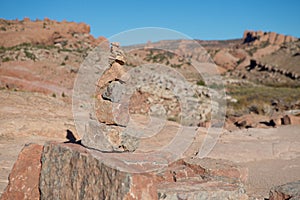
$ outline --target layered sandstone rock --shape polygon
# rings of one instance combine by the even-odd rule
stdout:
[[[256,31],[252,31],[246,30],[243,35],[244,44],[245,43],[249,43],[253,42],[254,45],[260,45],[264,43],[274,44],[279,45],[284,43],[296,41],[298,39],[296,38],[291,36],[287,36],[282,34],[278,34],[274,32],[268,32]]]

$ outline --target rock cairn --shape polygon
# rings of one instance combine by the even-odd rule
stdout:
[[[123,51],[119,47],[119,43],[111,43],[111,54],[109,58],[109,63],[110,67],[106,70],[98,81],[97,86],[97,96],[95,104],[96,116],[97,119],[93,119],[88,123],[84,137],[82,139],[82,144],[87,147],[106,152],[117,152],[134,151],[138,145],[138,140],[136,138],[124,133],[128,120],[127,108],[120,104],[121,99],[126,83],[121,78],[125,73],[123,66],[125,62],[125,57]]]

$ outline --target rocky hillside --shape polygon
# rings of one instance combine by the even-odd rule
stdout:
[[[17,90],[21,90],[39,92],[50,94],[54,96],[71,96],[74,80],[79,67],[89,51],[105,39],[102,37],[95,39],[90,33],[90,27],[84,23],[64,22],[59,22],[47,19],[32,21],[25,19],[20,21],[16,20],[0,20],[0,88],[5,88]]]
[[[72,48],[76,49],[81,48],[86,48],[97,45],[101,41],[103,41],[104,37],[100,37],[96,39],[90,34],[90,26],[84,23],[80,23],[70,22],[64,21],[60,22],[46,18],[44,20],[40,20],[32,21],[28,18],[24,18],[23,20],[8,20],[0,19],[0,46],[6,47],[10,47],[19,45],[25,43],[44,45],[54,45],[58,47]]]
[[[291,36],[280,34],[273,32],[254,31],[252,31],[247,30],[244,32],[243,39],[244,43],[252,43],[253,41],[253,45],[258,45],[259,47],[262,43],[263,44],[281,45],[281,44],[293,42],[298,40],[298,38]]]
[[[298,38],[283,35],[272,32],[252,31],[245,31],[243,38],[234,40],[216,41],[205,41],[197,40],[198,45],[188,40],[173,40],[163,41],[136,46],[134,51],[131,52],[133,59],[129,59],[130,61],[135,60],[135,62],[129,62],[129,65],[135,66],[146,61],[156,63],[158,62],[169,66],[175,68],[186,77],[195,81],[200,77],[194,76],[193,66],[189,66],[190,60],[193,59],[203,62],[208,61],[212,59],[218,66],[220,73],[225,74],[230,77],[247,80],[251,82],[263,84],[268,84],[272,83],[278,85],[300,85],[298,77],[300,67],[299,66],[298,56],[299,52]],[[273,66],[268,70],[257,70],[262,73],[259,76],[255,73],[249,71],[253,64],[251,60],[264,65]],[[172,50],[176,54],[179,48],[184,52],[184,56],[180,58],[169,52],[164,52],[154,49],[165,47]],[[137,63],[136,56],[140,58]],[[279,76],[275,80],[273,76]]]

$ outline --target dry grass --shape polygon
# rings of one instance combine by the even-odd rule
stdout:
[[[246,86],[236,87],[230,86],[226,89],[228,90],[228,94],[237,100],[237,103],[229,102],[228,105],[228,114],[243,114],[251,112],[255,112],[259,114],[269,114],[270,110],[275,109],[285,110],[292,109],[296,104],[300,102],[300,87],[296,88],[280,87],[254,86]],[[277,105],[274,104],[276,101]]]

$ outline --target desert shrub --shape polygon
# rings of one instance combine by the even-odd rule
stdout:
[[[228,108],[229,110],[232,109],[236,112],[244,114],[251,112],[262,114],[266,114],[265,110],[267,106],[271,106],[271,101],[276,100],[279,102],[283,102],[284,105],[289,105],[294,103],[296,99],[300,99],[300,87],[291,88],[289,87],[279,87],[257,86],[228,86],[227,88],[228,92],[227,93],[235,99],[237,100],[237,103],[231,102],[227,102]]]
[[[13,59],[8,58],[10,57],[6,57],[2,59],[2,62],[8,62],[12,60]]]
[[[27,51],[26,49],[24,52],[26,57],[34,61],[36,60],[36,56],[32,53]]]
[[[198,80],[197,83],[197,85],[201,86],[205,86],[205,82],[202,80]]]

